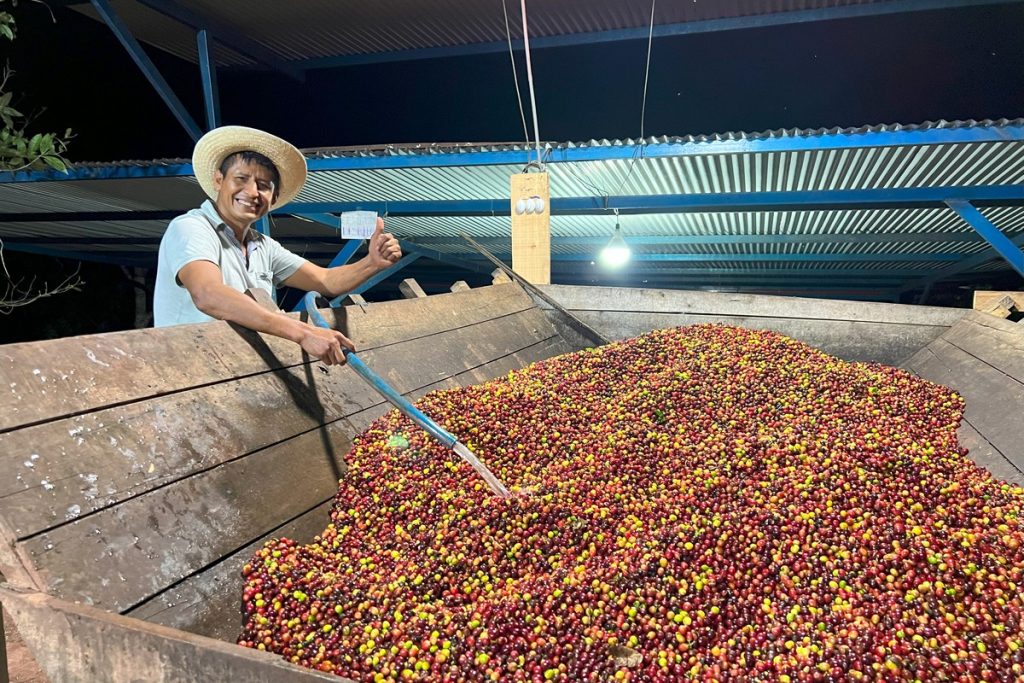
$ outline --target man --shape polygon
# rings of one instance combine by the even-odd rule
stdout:
[[[280,284],[333,297],[350,291],[374,274],[400,260],[402,253],[396,238],[383,230],[383,220],[378,218],[367,256],[355,263],[331,268],[322,268],[285,249],[275,240],[259,233],[251,226],[275,207],[289,202],[299,193],[306,179],[306,160],[300,151],[288,142],[265,132],[240,126],[226,126],[212,130],[199,140],[193,154],[194,174],[209,198],[202,206],[172,220],[160,244],[154,303],[155,326],[163,326],[222,319],[296,342],[312,356],[329,365],[345,363],[343,347],[354,351],[353,343],[338,331],[321,328],[264,308],[243,292],[249,288],[261,288],[270,293]]]

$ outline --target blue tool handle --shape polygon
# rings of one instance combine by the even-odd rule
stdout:
[[[443,429],[388,384],[362,361],[354,352],[344,349],[345,356],[350,367],[354,370],[376,390],[403,413],[428,433],[447,447],[452,448],[458,441],[456,437]],[[308,292],[304,298],[305,308],[316,325],[323,328],[331,329],[325,318],[320,314],[316,307],[317,292]]]

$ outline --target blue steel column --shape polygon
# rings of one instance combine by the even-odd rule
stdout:
[[[201,130],[164,78],[126,26],[112,9],[107,0],[91,0],[91,3],[130,55],[147,79],[194,141],[198,141],[202,134]]]
[[[334,307],[338,306],[343,298],[349,294],[360,294],[395,273],[399,271],[419,258],[419,254],[413,253],[406,255],[395,264],[371,277],[359,286],[348,292],[343,293],[330,301],[330,305]]]
[[[197,32],[197,38],[199,61],[205,107],[207,130],[211,130],[220,126],[220,118],[219,99],[215,64],[210,53],[209,34],[205,29]]]
[[[968,200],[948,200],[944,203],[952,209],[990,244],[1020,275],[1024,278],[1024,253],[977,209]]]

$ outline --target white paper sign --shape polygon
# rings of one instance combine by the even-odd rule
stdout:
[[[377,213],[373,211],[350,211],[340,213],[340,221],[341,237],[344,239],[370,239],[373,234],[376,225]]]

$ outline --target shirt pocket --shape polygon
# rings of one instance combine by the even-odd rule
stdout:
[[[273,288],[273,271],[269,270],[255,270],[250,273],[256,284],[269,290]]]

